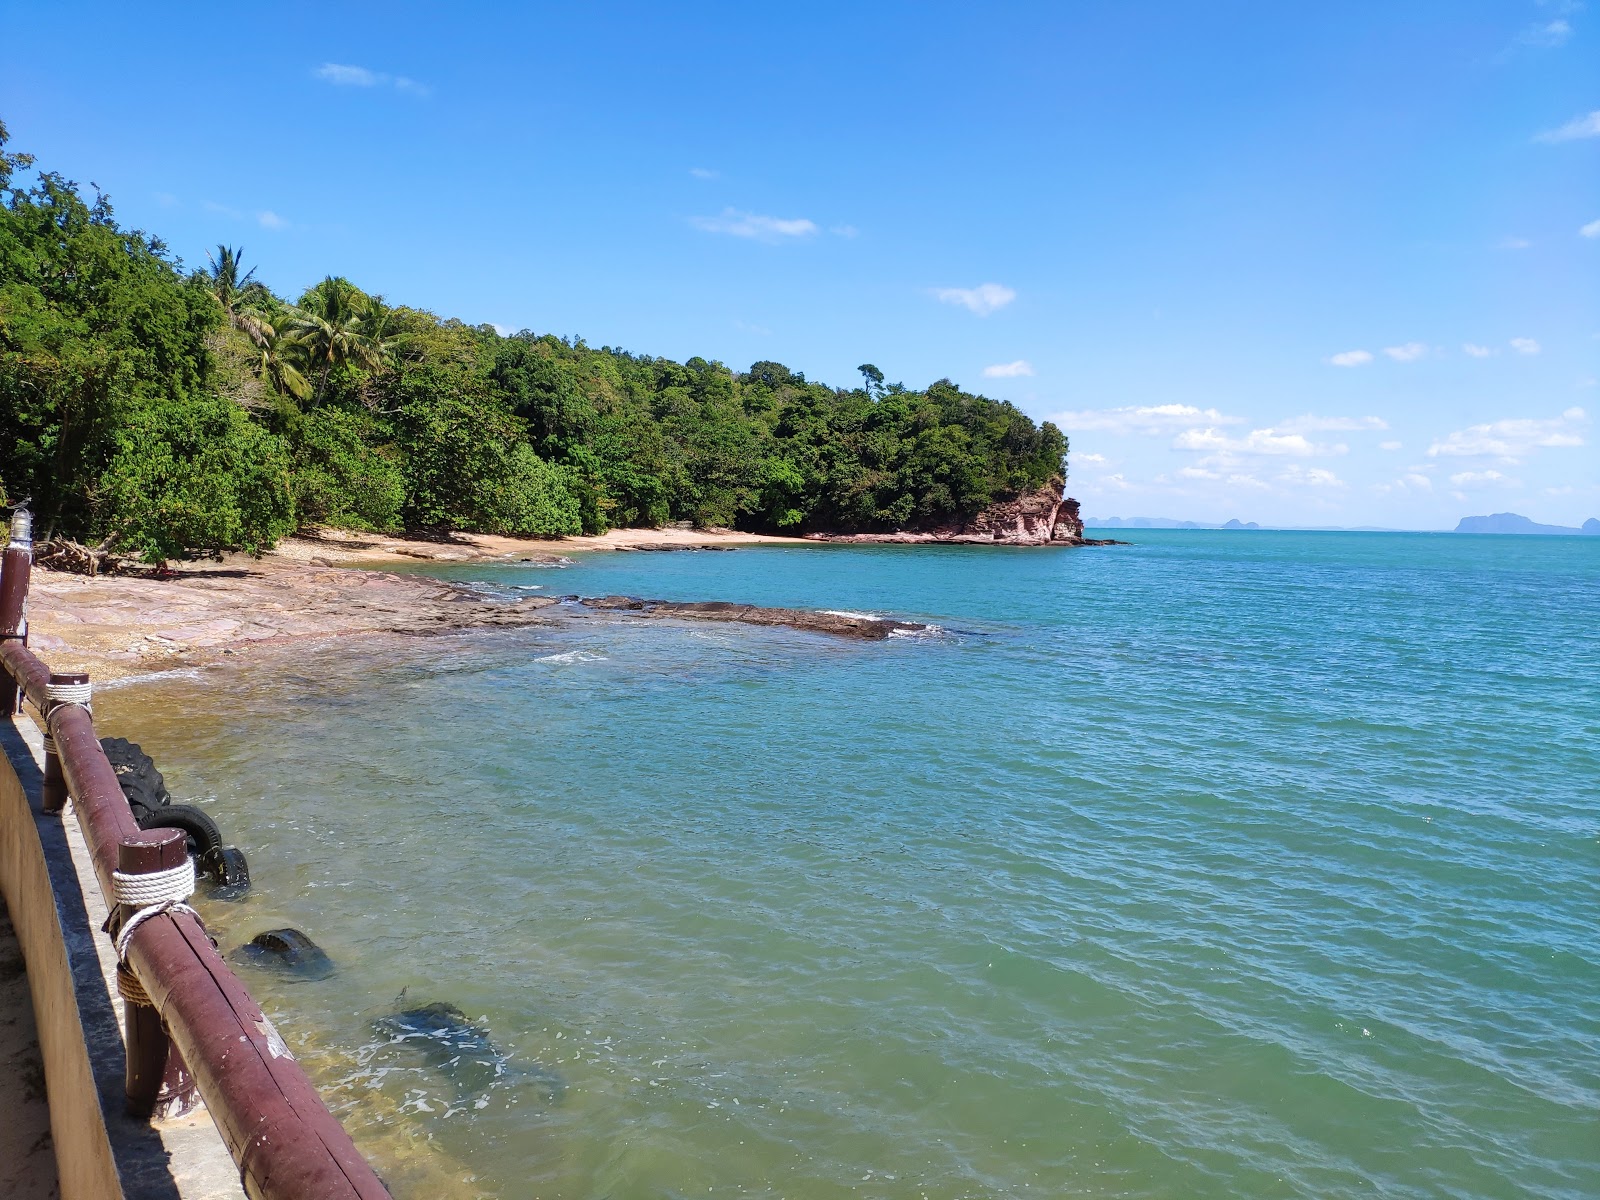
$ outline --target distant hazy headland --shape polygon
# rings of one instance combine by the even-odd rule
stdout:
[[[1523,535],[1600,535],[1600,519],[1590,518],[1580,527],[1557,526],[1537,523],[1524,516],[1510,513],[1463,517],[1454,531],[1460,533]]]

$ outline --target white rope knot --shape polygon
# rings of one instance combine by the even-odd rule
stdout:
[[[48,683],[46,689],[46,699],[53,704],[74,704],[86,707],[90,705],[92,694],[92,682],[82,683]]]
[[[177,900],[165,900],[158,904],[141,909],[130,918],[116,938],[115,945],[119,963],[126,963],[128,950],[132,935],[139,925],[148,919],[166,912],[189,914],[199,920],[199,915],[192,907]]]
[[[168,901],[182,902],[194,894],[196,878],[194,862],[186,856],[182,864],[169,869],[144,873],[131,874],[113,870],[112,876],[115,903],[141,909]]]

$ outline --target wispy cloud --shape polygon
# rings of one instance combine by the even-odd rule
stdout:
[[[1035,370],[1029,362],[1020,359],[1009,363],[996,364],[985,367],[982,373],[986,378],[1004,378],[1031,377],[1035,375]]]
[[[1449,477],[1450,483],[1457,488],[1512,487],[1521,487],[1521,481],[1509,477],[1497,470],[1488,469],[1483,471],[1470,471],[1453,474]]]
[[[1368,364],[1373,361],[1373,355],[1362,348],[1333,354],[1327,361],[1332,365],[1340,367],[1354,367]]]
[[[1580,227],[1579,232],[1580,236],[1591,239],[1600,238],[1600,219],[1596,219]]]
[[[1379,443],[1379,449],[1383,451],[1391,452],[1400,450],[1403,446],[1403,442],[1396,440],[1388,440]]]
[[[1153,406],[1134,406],[1095,410],[1065,411],[1048,418],[1068,433],[1091,431],[1121,434],[1163,435],[1203,422],[1213,425],[1240,424],[1244,419],[1226,415],[1214,408],[1202,409],[1191,405],[1169,404]]]
[[[716,170],[700,167],[691,167],[688,172],[692,177],[702,180],[714,180],[720,178],[720,172]]]
[[[271,210],[260,210],[252,213],[208,200],[202,202],[201,207],[207,212],[217,214],[236,221],[254,220],[261,228],[275,232],[290,228],[290,222]]]
[[[1571,25],[1564,19],[1558,18],[1547,22],[1535,24],[1522,31],[1516,39],[1518,44],[1536,48],[1555,48],[1564,44],[1570,37],[1573,31]]]
[[[1074,464],[1085,464],[1106,465],[1110,461],[1104,456],[1097,453],[1089,454],[1073,454],[1071,460]]]
[[[1533,243],[1529,239],[1517,236],[1508,236],[1497,242],[1497,248],[1505,250],[1523,250],[1531,247]]]
[[[829,227],[829,232],[837,236],[849,239],[857,237],[860,231],[855,226],[847,224],[835,225]]]
[[[974,288],[935,288],[933,294],[941,302],[964,307],[978,316],[986,316],[1012,303],[1017,295],[1015,290],[1004,285],[990,282],[981,284]]]
[[[1374,490],[1380,494],[1400,493],[1405,494],[1425,494],[1433,492],[1433,482],[1426,475],[1416,472],[1409,472],[1396,479],[1391,483],[1375,485]]]
[[[282,230],[288,226],[288,222],[283,218],[271,210],[264,210],[256,214],[257,221],[263,228],[274,231]]]
[[[1559,417],[1546,419],[1514,418],[1472,426],[1464,430],[1455,431],[1431,444],[1427,451],[1428,457],[1490,457],[1513,463],[1520,462],[1536,449],[1580,447],[1586,443],[1582,431],[1588,423],[1586,411],[1579,407],[1566,409]]]
[[[1396,361],[1403,362],[1415,361],[1426,356],[1429,348],[1424,344],[1419,342],[1409,342],[1401,345],[1384,348],[1384,354]]]
[[[313,72],[316,78],[337,86],[368,88],[390,87],[395,90],[425,97],[431,94],[431,88],[405,76],[392,75],[351,64],[325,63]]]
[[[1323,417],[1308,414],[1281,422],[1275,427],[1281,431],[1299,433],[1322,432],[1350,432],[1374,430],[1379,431],[1389,429],[1388,423],[1382,418],[1375,416],[1345,417]]]
[[[1540,343],[1535,339],[1524,337],[1514,337],[1509,340],[1509,344],[1518,354],[1529,355],[1538,355],[1541,351]]]
[[[1600,109],[1578,117],[1555,129],[1541,132],[1535,136],[1534,141],[1546,143],[1558,143],[1596,137],[1600,137]]]
[[[1277,482],[1294,487],[1325,488],[1345,488],[1345,482],[1329,469],[1316,467],[1306,467],[1299,464],[1293,464],[1284,468],[1277,476]]]
[[[1341,444],[1328,445],[1312,443],[1303,434],[1286,432],[1271,428],[1253,430],[1242,438],[1231,437],[1214,428],[1183,430],[1172,443],[1174,449],[1203,451],[1224,455],[1284,455],[1304,457],[1338,455],[1348,452],[1348,446]]]
[[[1471,357],[1480,359],[1489,357],[1495,352],[1489,347],[1472,343],[1464,343],[1462,347],[1464,353]]]
[[[691,224],[696,228],[706,232],[771,243],[814,236],[820,231],[815,222],[804,218],[781,218],[745,212],[730,207],[717,217],[691,217]]]

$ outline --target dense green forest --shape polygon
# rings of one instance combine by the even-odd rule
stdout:
[[[511,336],[388,302],[339,277],[324,278],[290,303],[255,280],[234,249],[219,246],[206,268],[187,271],[158,238],[117,225],[109,202],[5,149],[0,124],[0,502],[31,498],[39,530],[158,560],[231,548],[260,549],[297,528],[326,525],[362,530],[447,529],[555,536],[680,521],[766,532],[871,531],[912,527],[974,513],[992,501],[1064,474],[1067,439],[1051,424],[1037,425],[1012,405],[965,392],[947,379],[911,391],[864,364],[860,387],[830,388],[772,361],[739,373],[697,357],[682,363],[525,331]]]

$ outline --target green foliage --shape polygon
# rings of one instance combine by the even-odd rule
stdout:
[[[360,530],[392,532],[400,528],[406,488],[402,457],[397,448],[384,444],[383,426],[368,414],[325,408],[312,411],[293,425],[294,465],[293,493],[298,521],[301,526],[321,525]]]
[[[1057,428],[943,380],[915,392],[863,363],[859,388],[834,390],[776,362],[757,362],[744,374],[696,356],[683,363],[527,332],[509,338],[417,309],[390,306],[342,277],[326,277],[290,304],[256,281],[238,249],[219,245],[205,269],[185,278],[157,240],[118,228],[104,196],[86,203],[72,183],[45,172],[27,189],[12,182],[33,165],[25,155],[0,158],[0,486],[33,495],[46,529],[110,537],[151,556],[265,545],[293,524],[383,530],[441,527],[546,536],[681,521],[775,532],[890,530],[952,521],[1063,474],[1068,442]]]
[[[282,441],[253,423],[239,406],[217,396],[198,396],[179,402],[157,401],[128,413],[113,435],[114,450],[94,489],[92,534],[110,550],[135,552],[157,564],[193,551],[217,552],[234,547],[257,553],[294,528],[289,463]]]

